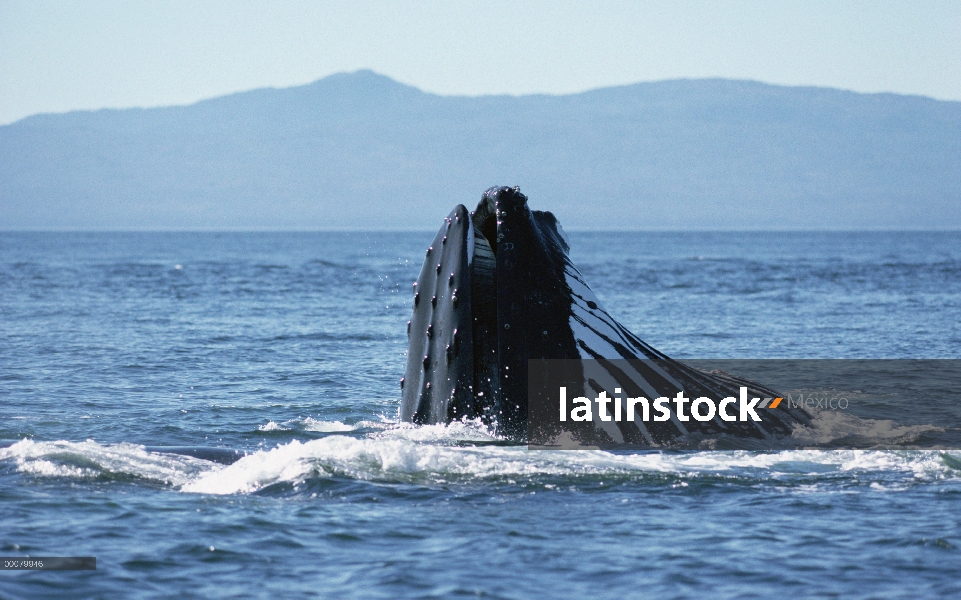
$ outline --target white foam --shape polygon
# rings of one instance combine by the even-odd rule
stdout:
[[[340,435],[302,443],[298,441],[247,456],[232,465],[204,473],[183,487],[185,491],[216,494],[249,493],[277,483],[298,483],[309,477],[339,476],[362,480],[395,482],[446,483],[507,479],[515,481],[545,476],[642,476],[646,474],[671,474],[686,478],[729,473],[759,480],[773,480],[807,471],[818,477],[824,472],[901,473],[928,480],[959,476],[935,451],[790,450],[774,453],[728,452],[654,453],[621,455],[599,450],[561,451],[539,451],[520,446],[451,446],[419,443],[408,439],[354,438]]]
[[[380,439],[400,439],[421,442],[431,442],[443,444],[466,442],[483,442],[498,441],[502,439],[497,435],[479,419],[463,419],[449,424],[417,425],[401,422],[395,423],[372,435]]]
[[[359,439],[343,436],[333,436],[304,443],[294,441],[268,451],[256,452],[227,467],[207,473],[184,487],[185,491],[220,494],[255,491],[269,485],[282,482],[297,483],[309,476],[337,475],[364,480],[439,482],[451,478],[482,479],[497,476],[528,476],[540,474],[562,474],[569,471],[568,458],[561,457],[558,453],[532,452],[523,447],[458,447],[419,443],[406,439]],[[587,460],[589,453],[577,452]]]
[[[49,442],[37,442],[25,439],[7,448],[0,449],[0,460],[16,460],[18,470],[24,473],[41,476],[77,478],[92,478],[107,475],[123,475],[141,478],[179,487],[192,480],[200,473],[210,468],[214,463],[187,456],[149,452],[142,446],[125,443],[110,445],[103,445],[91,440],[80,442],[57,441]]]
[[[258,430],[267,432],[268,431],[284,431],[289,430],[289,428],[283,427],[275,422],[273,421],[269,421],[266,424],[258,426]]]
[[[339,421],[328,421],[316,420],[310,417],[300,421],[300,425],[305,431],[322,432],[344,432],[354,430],[355,426],[346,424]]]
[[[80,479],[121,475],[159,482],[186,492],[213,494],[251,493],[277,483],[296,484],[313,477],[340,477],[369,481],[455,485],[465,483],[513,483],[556,477],[578,479],[584,476],[626,478],[667,475],[686,480],[707,476],[736,477],[768,484],[796,477],[807,478],[790,488],[803,491],[804,485],[820,486],[821,480],[832,482],[841,474],[865,485],[880,483],[879,491],[900,489],[912,481],[931,482],[947,479],[961,480],[961,453],[924,450],[785,450],[778,452],[725,451],[657,452],[622,455],[600,450],[529,450],[524,446],[509,446],[487,443],[498,439],[477,422],[430,426],[396,425],[367,433],[364,438],[336,435],[305,442],[296,441],[252,453],[227,466],[186,456],[149,452],[142,446],[130,444],[105,445],[94,442],[36,442],[26,439],[0,451],[0,460],[14,460],[19,471],[36,476]],[[904,476],[892,481],[892,475]]]

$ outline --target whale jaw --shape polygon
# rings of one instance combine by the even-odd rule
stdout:
[[[475,231],[467,209],[459,204],[449,215],[426,253],[425,261],[414,287],[413,312],[407,325],[409,338],[407,364],[404,377],[401,381],[402,391],[401,419],[421,423],[445,423],[455,419],[477,417],[474,403],[472,314],[470,281]]]

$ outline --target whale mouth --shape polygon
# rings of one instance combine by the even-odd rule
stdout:
[[[424,266],[414,287],[413,311],[408,326],[409,344],[407,366],[402,383],[401,419],[422,424],[480,418],[508,437],[523,438],[526,431],[527,358],[568,358],[578,356],[569,321],[571,294],[564,277],[568,247],[552,214],[529,210],[526,197],[516,188],[501,187],[488,189],[472,213],[460,204],[451,212],[426,253]],[[538,338],[528,339],[535,330]]]
[[[611,360],[642,361],[643,365],[633,368],[638,389],[657,391],[657,395],[672,395],[683,388],[727,396],[743,382],[764,395],[776,393],[753,382],[704,373],[667,357],[631,333],[608,314],[570,260],[568,240],[553,213],[531,210],[519,188],[496,187],[488,189],[473,212],[459,204],[448,216],[426,252],[424,264],[413,288],[413,310],[408,326],[408,355],[402,386],[401,420],[423,424],[446,423],[463,419],[480,419],[501,436],[518,441],[528,440],[528,360],[569,360],[602,362],[599,378],[614,382],[624,381],[622,373],[609,364]],[[689,419],[672,417],[668,424],[627,426],[609,432],[610,439],[634,439],[643,444],[658,445],[692,433],[710,435],[721,433],[765,439],[790,433],[793,424],[810,418],[805,412],[779,411],[780,415],[762,424],[748,424],[741,428],[718,421],[705,424],[684,424]],[[590,394],[596,383],[583,372],[575,386]]]

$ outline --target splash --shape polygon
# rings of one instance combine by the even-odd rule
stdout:
[[[139,479],[176,487],[183,486],[211,467],[211,462],[186,456],[149,452],[143,446],[127,443],[103,445],[91,440],[80,442],[57,441],[49,442],[37,442],[30,440],[23,440],[7,448],[0,449],[0,460],[14,460],[20,472],[36,476],[84,479]]]
[[[275,431],[286,431],[290,429],[280,425],[273,421],[269,421],[266,424],[258,426],[258,430],[266,432]]]
[[[316,420],[310,417],[308,417],[298,423],[303,430],[315,432],[345,432],[355,430],[355,425],[349,425],[339,421],[328,421]]]
[[[666,479],[678,485],[715,478],[736,479],[750,485],[786,485],[799,490],[806,485],[835,485],[840,481],[877,490],[896,490],[915,483],[932,483],[941,480],[961,480],[961,453],[929,450],[832,450],[794,449],[775,452],[733,451],[655,451],[628,454],[596,450],[530,450],[525,446],[506,445],[478,422],[418,426],[395,424],[372,428],[373,423],[340,424],[366,433],[351,435],[334,434],[319,439],[291,442],[248,454],[229,466],[191,457],[152,452],[136,444],[100,444],[91,440],[80,442],[23,440],[0,451],[0,462],[11,461],[19,472],[33,476],[75,479],[122,479],[155,482],[183,492],[209,494],[250,494],[279,483],[298,484],[312,478],[344,478],[362,481],[427,485],[496,485],[532,484],[581,486],[604,481],[643,482],[650,480],[661,486]]]

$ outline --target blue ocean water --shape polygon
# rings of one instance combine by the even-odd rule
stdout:
[[[533,451],[501,441],[477,423],[415,427],[396,422],[412,286],[432,233],[0,233],[0,556],[97,556],[96,572],[0,571],[0,598],[73,597],[164,598],[168,597],[495,598],[566,597],[948,597],[961,595],[961,452],[800,450],[776,452],[677,452]],[[640,337],[675,358],[961,358],[961,233],[571,233],[572,258],[610,313]],[[231,464],[153,451],[160,446],[220,447],[243,458]]]

